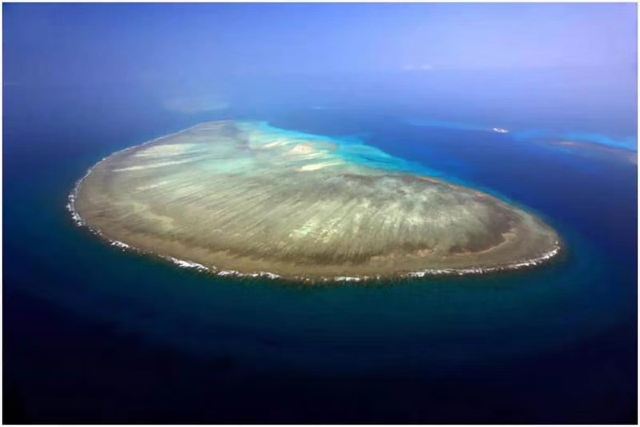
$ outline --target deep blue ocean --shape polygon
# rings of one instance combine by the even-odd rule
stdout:
[[[608,140],[623,141],[611,128],[585,129],[570,124],[555,140],[540,119],[528,126],[526,116],[505,124],[480,113],[452,120],[445,110],[440,117],[366,102],[340,107],[304,100],[266,106],[255,103],[211,111],[189,112],[168,110],[152,96],[125,88],[82,86],[72,87],[4,86],[3,164],[4,362],[5,422],[145,422],[166,423],[221,422],[572,423],[635,423],[637,410],[637,161],[634,147],[605,145]],[[111,152],[205,121],[225,118],[261,120],[280,128],[336,137],[353,137],[435,175],[487,191],[537,213],[560,232],[567,249],[557,261],[535,269],[486,276],[429,278],[392,283],[348,284],[309,287],[261,279],[222,279],[110,247],[73,223],[65,207],[70,190],[89,167]],[[509,128],[510,134],[491,131],[496,126]],[[571,136],[576,144],[556,143]]]

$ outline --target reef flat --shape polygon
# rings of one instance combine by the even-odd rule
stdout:
[[[205,123],[159,139],[115,153],[95,165],[78,184],[69,199],[75,219],[118,246],[164,257],[182,266],[208,270],[222,275],[237,274],[315,281],[478,273],[518,268],[538,264],[559,253],[560,240],[555,231],[533,215],[482,192],[402,170],[402,161],[361,143],[341,143],[332,138],[281,130],[260,122],[221,121]]]

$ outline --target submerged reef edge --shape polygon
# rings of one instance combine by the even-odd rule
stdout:
[[[201,125],[197,125],[166,135],[161,136],[140,144],[122,149],[105,157],[88,169],[84,176],[77,181],[68,196],[66,207],[70,214],[74,224],[87,230],[116,249],[162,260],[178,267],[218,277],[243,278],[259,278],[286,282],[321,283],[333,283],[387,281],[401,279],[415,279],[434,277],[484,275],[530,269],[547,263],[554,259],[558,259],[560,254],[565,251],[565,247],[559,236],[550,250],[532,258],[519,260],[501,265],[441,268],[428,268],[412,271],[379,274],[359,275],[330,275],[326,276],[282,275],[268,271],[255,271],[247,272],[230,269],[219,268],[214,265],[208,265],[164,254],[156,251],[140,248],[125,242],[109,237],[98,228],[91,225],[81,216],[76,206],[80,187],[93,170],[107,160],[119,154],[140,148],[188,131]]]

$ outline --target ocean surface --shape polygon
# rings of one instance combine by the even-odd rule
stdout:
[[[344,104],[307,98],[268,106],[254,103],[176,110],[148,94],[122,88],[80,86],[71,88],[5,85],[3,138],[4,388],[5,422],[152,422],[156,423],[233,422],[600,423],[632,423],[636,421],[637,251],[637,140],[603,117],[593,129],[536,118],[531,124],[525,116],[503,120],[483,114],[455,117],[454,107],[441,112],[386,108],[383,103]],[[567,249],[555,261],[535,269],[490,275],[315,286],[293,285],[273,280],[217,277],[111,247],[75,225],[66,207],[68,195],[87,169],[110,153],[205,121],[225,119],[260,120],[276,128],[328,136],[344,141],[342,155],[353,155],[376,166],[409,170],[480,189],[538,214],[559,232]]]

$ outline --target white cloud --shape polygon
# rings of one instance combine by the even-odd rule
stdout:
[[[434,69],[433,65],[425,63],[421,64],[409,64],[404,66],[403,69],[405,71],[429,71]]]

